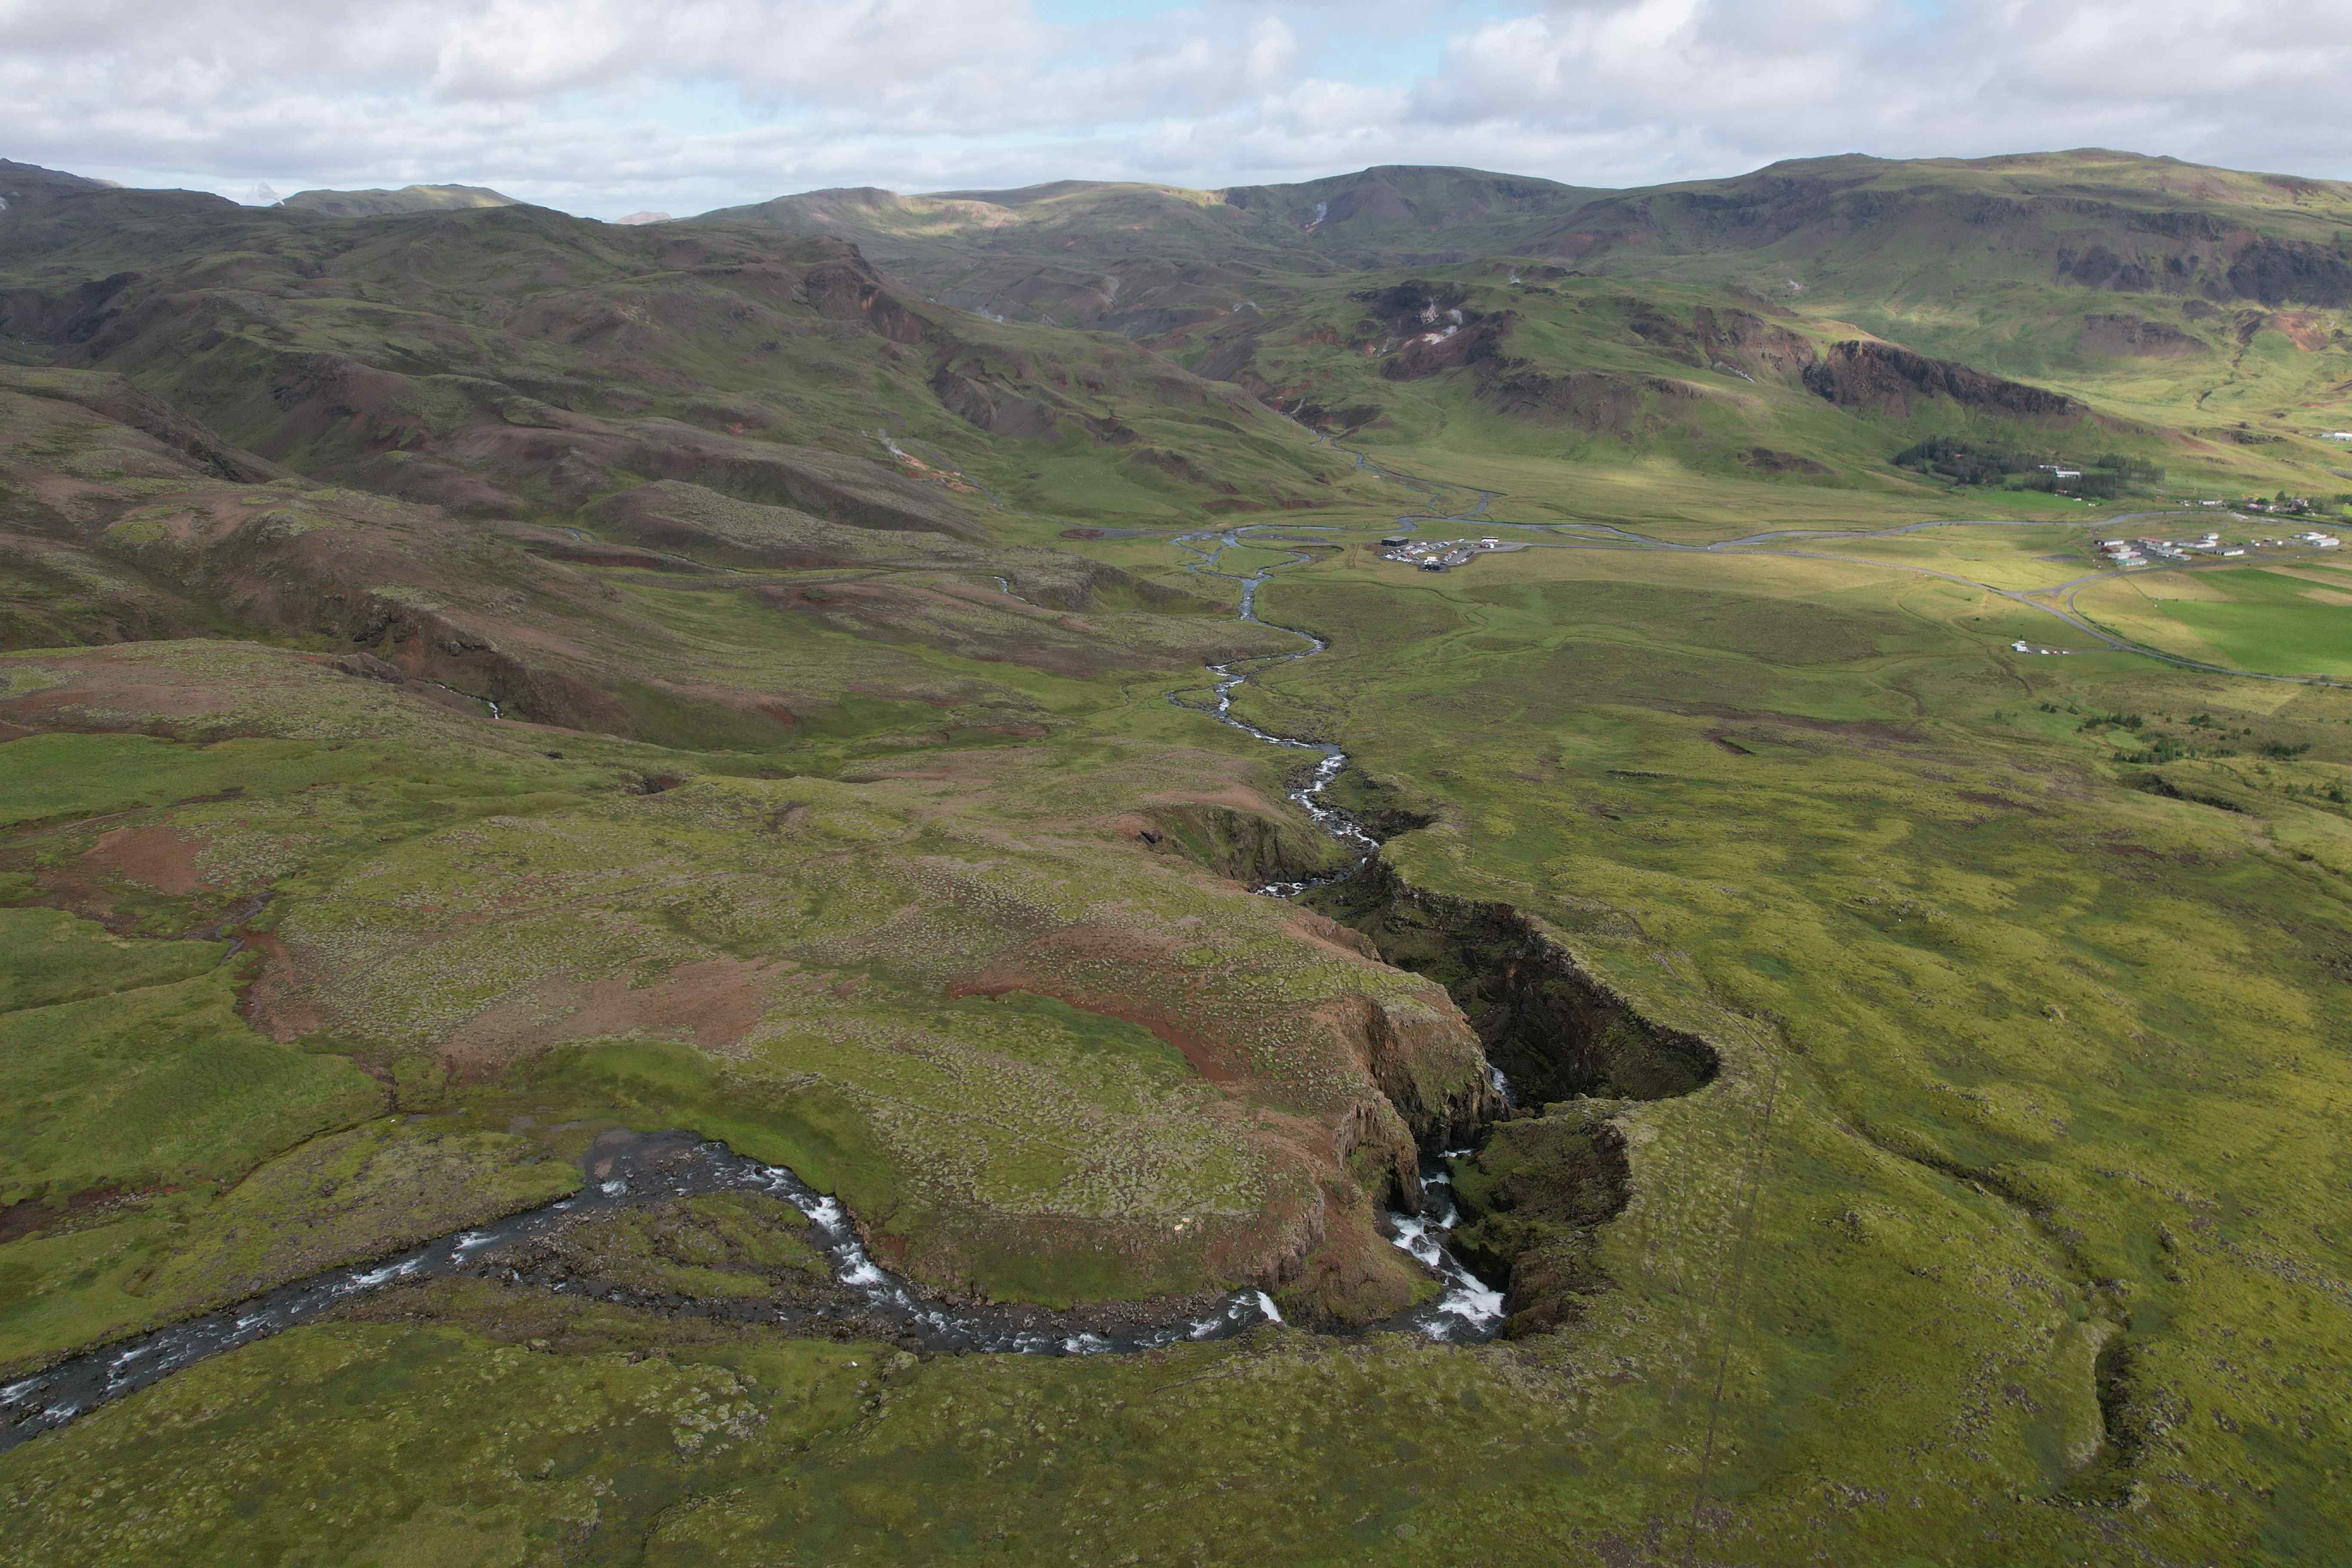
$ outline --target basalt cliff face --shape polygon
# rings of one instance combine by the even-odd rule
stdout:
[[[1509,1100],[1497,1118],[1452,1144],[1471,1151],[1452,1163],[1453,1191],[1465,1221],[1454,1234],[1457,1247],[1484,1277],[1507,1280],[1505,1333],[1531,1334],[1575,1320],[1582,1300],[1608,1284],[1595,1256],[1599,1230],[1625,1208],[1633,1181],[1624,1134],[1613,1117],[1621,1104],[1694,1093],[1716,1077],[1721,1058],[1709,1041],[1649,1019],[1525,916],[1507,904],[1465,900],[1414,888],[1378,858],[1352,876],[1310,896],[1318,909],[1368,936],[1384,961],[1442,983],[1475,1030],[1486,1058],[1507,1076]]]
[[[1513,1102],[1528,1108],[1571,1099],[1651,1100],[1687,1093],[1707,1083],[1720,1066],[1715,1047],[1696,1035],[1652,1023],[1525,916],[1507,904],[1468,901],[1412,887],[1383,861],[1375,859],[1357,875],[1311,895],[1315,908],[1368,936],[1384,961],[1442,984],[1475,1030],[1488,1058],[1510,1079]]]
[[[1965,408],[2016,418],[2062,420],[2083,417],[2088,410],[2063,395],[1995,376],[1963,364],[1934,359],[1890,343],[1855,341],[1832,343],[1820,361],[1803,368],[1803,384],[1824,399],[1842,407],[1887,413],[1905,418],[1929,401],[1945,401]]]

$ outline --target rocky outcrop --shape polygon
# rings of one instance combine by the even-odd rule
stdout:
[[[1275,880],[1292,880],[1333,869],[1335,854],[1329,839],[1288,817],[1278,818],[1213,803],[1188,802],[1157,806],[1139,816],[1132,831],[1155,853],[1182,856],[1219,875],[1255,886]]]
[[[1061,434],[1056,412],[1042,400],[1024,396],[1004,385],[966,375],[944,363],[930,376],[929,388],[944,407],[962,420],[990,434],[1037,440],[1055,441]]]
[[[1638,300],[1629,300],[1628,330],[1654,347],[1696,369],[1731,369],[1741,374],[1769,374],[1793,377],[1815,362],[1817,355],[1810,339],[1746,310],[1697,306],[1687,323]]]
[[[913,345],[927,341],[927,323],[874,272],[862,257],[853,250],[842,260],[812,268],[801,281],[802,296],[823,315],[834,320],[861,321],[880,336],[898,343]]]
[[[2177,359],[2208,351],[2208,346],[2199,338],[2166,323],[2123,313],[2095,313],[2085,316],[2077,344],[2078,352],[2089,356]]]
[[[1572,1322],[1587,1300],[1607,1287],[1608,1276],[1596,1258],[1600,1229],[1621,1214],[1631,1198],[1631,1171],[1623,1132],[1597,1107],[1563,1107],[1545,1115],[1501,1122],[1472,1160],[1455,1162],[1453,1177],[1457,1205],[1469,1218],[1454,1231],[1450,1241],[1481,1278],[1507,1279],[1505,1337],[1517,1338]]]
[[[1699,395],[1686,384],[1662,377],[1641,377],[1612,373],[1580,370],[1556,374],[1537,370],[1519,361],[1482,381],[1476,395],[1498,413],[1593,434],[1624,437],[1635,434],[1646,408],[1658,401],[1685,401]]]
[[[1422,1148],[1434,1152],[1465,1146],[1506,1110],[1487,1073],[1484,1046],[1459,1013],[1407,999],[1377,1000],[1360,995],[1345,1005],[1355,1016],[1341,1020],[1366,1070]],[[1418,1173],[1398,1184],[1408,1190],[1407,1212],[1420,1212]]]
[[[1406,884],[1384,861],[1374,859],[1356,876],[1309,896],[1311,907],[1370,936],[1386,963],[1441,982],[1475,1029],[1489,1058],[1510,1078],[1514,1100],[1530,1106],[1577,1098],[1658,1100],[1689,1092],[1713,1079],[1719,1064],[1715,1049],[1699,1037],[1651,1023],[1517,910],[1506,904],[1472,902],[1427,892]]]
[[[1504,358],[1502,343],[1514,322],[1509,312],[1482,317],[1454,330],[1428,332],[1408,339],[1399,350],[1382,362],[1380,373],[1383,379],[1393,381],[1423,380],[1449,370],[1498,363]]]
[[[2263,237],[2253,239],[2236,253],[2223,276],[2228,291],[2208,287],[2209,296],[2253,299],[2267,306],[2295,302],[2338,308],[2352,302],[2352,263],[2336,250],[2306,242],[2293,242]]]
[[[2120,255],[2105,244],[2095,243],[2081,250],[2063,248],[2056,253],[2055,269],[2060,279],[2081,287],[2131,293],[2147,292],[2158,287],[2163,270],[2161,261],[2154,268],[2141,260]]]
[[[1909,416],[1916,404],[1942,399],[1972,410],[2015,417],[2060,420],[2079,417],[2086,412],[2083,406],[2063,395],[1995,376],[1955,362],[1936,360],[1888,342],[1853,341],[1832,344],[1822,358],[1802,371],[1803,384],[1819,396],[1843,408]]]

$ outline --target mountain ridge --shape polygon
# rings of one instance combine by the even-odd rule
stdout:
[[[278,205],[339,217],[363,217],[518,205],[518,200],[486,187],[454,184],[418,184],[394,189],[314,189],[300,191],[283,198]]]

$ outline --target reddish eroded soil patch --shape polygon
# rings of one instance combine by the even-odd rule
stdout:
[[[1723,750],[1732,754],[1750,757],[1755,754],[1751,749],[1736,742],[1722,729],[1712,729],[1706,731],[1706,738]]]
[[[1381,962],[1377,949],[1369,936],[1307,909],[1298,908],[1286,927],[1293,935],[1317,946],[1377,963]]]
[[[79,858],[79,864],[99,874],[110,874],[174,896],[184,896],[197,891],[204,881],[195,862],[205,843],[203,838],[178,829],[152,826],[114,829],[100,837],[91,849]]]
[[[1238,1043],[1218,1039],[1198,1026],[1199,1013],[1176,1002],[1077,979],[1072,972],[1109,963],[1140,973],[1157,973],[1171,981],[1171,945],[1139,933],[1092,924],[1050,932],[994,956],[980,972],[951,981],[945,990],[950,999],[975,995],[994,998],[1016,991],[1050,998],[1076,1008],[1144,1027],[1179,1051],[1201,1077],[1222,1085],[1236,1083],[1244,1075],[1234,1062],[1247,1053]]]
[[[194,861],[206,842],[199,837],[167,827],[148,826],[119,827],[102,836],[92,847],[68,865],[42,867],[34,873],[48,904],[101,923],[121,935],[135,922],[117,914],[126,884],[184,899],[206,889]]]
[[[197,718],[217,713],[223,705],[218,688],[194,679],[174,680],[170,670],[147,661],[115,660],[81,653],[43,654],[40,665],[68,676],[66,685],[46,688],[0,703],[0,717],[37,731],[122,731],[152,721]]]
[[[585,983],[552,981],[495,1004],[462,1025],[439,1048],[442,1057],[461,1079],[477,1081],[497,1077],[509,1065],[563,1041],[610,1037],[645,1036],[688,1042],[704,1050],[721,1052],[737,1043],[761,1020],[772,982],[784,971],[775,963],[715,958],[680,965],[652,984],[633,988],[617,975]]]
[[[1277,809],[1261,794],[1246,786],[1234,784],[1219,788],[1168,791],[1146,796],[1144,803],[1149,805],[1200,805],[1220,806],[1262,817],[1278,816]]]
[[[279,1043],[288,1043],[327,1027],[328,1019],[323,1010],[302,992],[295,961],[280,938],[274,932],[254,933],[246,939],[247,949],[261,954],[261,967],[240,999],[239,1009],[249,1024]]]
[[[2332,345],[2332,323],[2326,318],[2313,312],[2284,312],[2272,314],[2267,323],[2289,338],[2297,348],[2309,352],[2323,352]]]

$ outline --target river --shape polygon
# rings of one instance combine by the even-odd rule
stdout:
[[[1351,856],[1346,867],[1304,879],[1268,882],[1255,889],[1263,896],[1290,899],[1352,874],[1378,851],[1380,843],[1354,816],[1323,798],[1349,761],[1346,752],[1334,744],[1278,735],[1253,724],[1233,712],[1233,693],[1248,680],[1248,667],[1265,668],[1308,658],[1325,652],[1328,644],[1311,633],[1265,621],[1255,611],[1256,590],[1274,571],[1312,560],[1306,552],[1289,551],[1287,562],[1267,563],[1246,574],[1220,571],[1217,564],[1225,550],[1243,546],[1243,535],[1279,525],[1251,525],[1180,535],[1173,542],[1194,557],[1191,570],[1240,583],[1240,618],[1302,637],[1309,646],[1296,651],[1212,666],[1214,717],[1264,743],[1316,753],[1319,759],[1307,776],[1288,790],[1288,796]],[[1439,1299],[1381,1326],[1416,1330],[1442,1342],[1468,1342],[1493,1338],[1505,1316],[1503,1293],[1476,1277],[1444,1244],[1444,1234],[1460,1220],[1443,1161],[1423,1161],[1424,1213],[1417,1216],[1384,1209],[1380,1225],[1390,1242],[1431,1269],[1444,1287]],[[1480,490],[1474,505],[1460,515],[1434,515],[1432,521],[1465,521],[1483,511],[1493,494]],[[1496,1092],[1508,1100],[1508,1084],[1500,1069],[1488,1066]],[[1470,1152],[1448,1151],[1443,1160]]]
[[[1181,1342],[1221,1339],[1281,1317],[1269,1297],[1253,1289],[1230,1292],[1207,1308],[1113,1327],[1102,1319],[993,1305],[955,1306],[926,1299],[902,1279],[874,1262],[837,1199],[815,1192],[788,1169],[751,1160],[687,1132],[635,1133],[617,1131],[599,1141],[587,1158],[593,1180],[571,1196],[484,1225],[456,1230],[374,1262],[327,1270],[227,1307],[129,1338],[0,1387],[0,1452],[205,1359],[316,1319],[339,1304],[398,1283],[469,1273],[520,1279],[497,1265],[501,1252],[566,1226],[635,1205],[724,1192],[761,1193],[788,1202],[808,1218],[808,1239],[828,1257],[835,1285],[861,1337],[886,1335],[940,1354],[967,1352],[1059,1355],[1124,1353]],[[777,1323],[803,1321],[810,1312],[775,1311]]]

